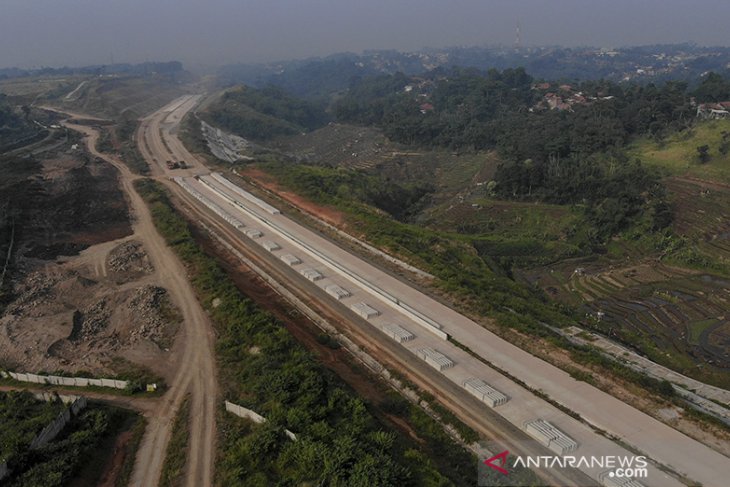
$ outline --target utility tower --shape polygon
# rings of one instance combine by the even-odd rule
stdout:
[[[519,49],[522,47],[521,40],[521,27],[519,22],[517,22],[516,29],[516,34],[515,43],[514,45],[515,49]]]

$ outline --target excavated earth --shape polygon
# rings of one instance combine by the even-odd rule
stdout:
[[[169,369],[170,351],[180,324],[180,315],[172,304],[165,289],[157,285],[156,274],[142,244],[133,238],[128,207],[118,182],[118,174],[115,168],[80,151],[67,148],[47,154],[43,160],[26,162],[35,169],[15,182],[4,203],[14,211],[16,239],[0,309],[0,366],[31,372],[84,372],[96,375],[116,375],[133,363],[164,377]]]

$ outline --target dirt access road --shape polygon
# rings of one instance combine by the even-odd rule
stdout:
[[[180,366],[166,393],[156,408],[147,418],[149,423],[138,452],[131,485],[141,487],[154,486],[158,484],[175,416],[185,395],[191,393],[192,418],[189,443],[189,459],[186,474],[186,485],[190,487],[203,487],[212,485],[215,450],[215,409],[218,393],[213,349],[214,337],[213,329],[188,280],[186,269],[155,228],[149,209],[134,188],[133,182],[140,177],[131,173],[127,166],[115,157],[100,153],[95,148],[99,133],[93,128],[66,121],[64,125],[85,135],[89,152],[113,165],[119,170],[121,184],[131,206],[134,233],[136,239],[142,242],[158,275],[160,284],[168,290],[171,298],[183,316],[183,326],[179,340],[184,341],[179,348],[181,355],[179,362]]]

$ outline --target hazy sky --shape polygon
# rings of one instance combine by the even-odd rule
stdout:
[[[521,23],[523,44],[589,45],[602,47],[691,41],[705,45],[730,45],[730,32],[726,26],[730,15],[730,0],[315,0],[0,0],[0,67],[19,66],[23,67],[98,64],[117,62],[178,59],[186,63],[206,65],[288,59],[346,51],[392,48],[402,50],[460,45],[513,44],[517,22]]]

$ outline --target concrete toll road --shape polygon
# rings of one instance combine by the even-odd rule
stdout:
[[[133,183],[137,177],[117,158],[96,151],[97,131],[90,127],[66,122],[66,126],[85,135],[88,149],[91,154],[112,164],[119,170],[121,185],[128,198],[133,216],[133,227],[135,234],[145,247],[157,273],[161,284],[166,288],[183,317],[183,326],[178,340],[182,340],[180,366],[168,388],[154,412],[148,415],[149,423],[138,452],[131,485],[144,487],[157,485],[159,480],[175,416],[186,393],[191,393],[192,421],[189,440],[189,459],[186,474],[185,485],[195,487],[212,485],[215,453],[215,413],[218,396],[215,363],[213,352],[213,328],[205,312],[198,302],[192,287],[188,280],[185,267],[156,229],[147,205],[135,190]]]
[[[229,226],[226,235],[238,246],[256,249],[257,258],[287,271],[282,274],[292,287],[305,287],[352,320],[363,320],[371,329],[363,337],[367,344],[376,345],[392,339],[382,332],[385,324],[398,323],[415,337],[397,345],[403,367],[414,369],[423,348],[431,348],[445,355],[454,366],[437,371],[439,379],[432,382],[447,396],[462,393],[464,405],[474,398],[464,388],[465,380],[477,378],[509,397],[509,402],[490,410],[483,406],[484,414],[495,413],[521,431],[527,423],[540,419],[548,421],[579,445],[573,455],[596,456],[632,456],[635,449],[651,458],[648,478],[639,480],[644,486],[682,486],[681,476],[708,486],[722,486],[730,472],[730,459],[592,386],[575,380],[563,371],[505,341],[474,322],[282,214],[272,213],[218,177],[208,176],[209,171],[186,150],[175,135],[177,124],[198,100],[193,97],[184,97],[144,120],[138,136],[140,148],[150,161],[156,161],[155,175],[179,178],[177,184],[167,183],[181,198],[198,207],[206,221]],[[582,422],[530,391],[537,390],[581,417]],[[165,160],[186,160],[189,169],[170,171],[165,167]],[[605,468],[581,468],[587,475],[599,482],[604,480]],[[444,338],[444,334],[469,347],[471,351],[489,362],[491,367]],[[215,207],[244,225],[236,230],[215,212]],[[299,270],[304,268],[316,271],[322,278],[311,282]],[[243,232],[254,228],[263,235],[259,238],[249,237]],[[372,314],[358,304],[365,303],[378,313]],[[621,439],[621,443],[613,441],[596,430],[604,431],[611,437]],[[286,253],[295,256],[298,263],[283,257]],[[336,293],[333,285],[345,290],[347,294]],[[666,473],[665,466],[680,475]],[[352,312],[365,313],[365,319]],[[277,245],[262,244],[269,241]]]

